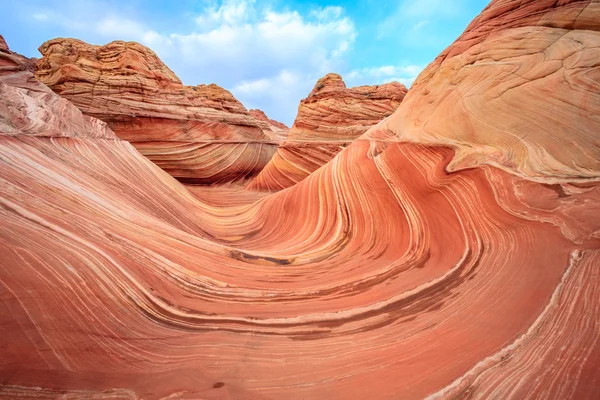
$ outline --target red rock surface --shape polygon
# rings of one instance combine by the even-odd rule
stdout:
[[[4,136],[37,136],[49,138],[69,137],[76,138],[81,136],[108,139],[116,139],[114,133],[101,121],[84,115],[68,101],[56,95],[47,87],[33,77],[33,65],[30,59],[11,51],[0,34],[0,105],[0,130]]]
[[[255,118],[262,130],[273,140],[277,142],[284,142],[287,137],[289,129],[286,125],[278,121],[270,119],[262,110],[252,109],[248,111],[250,115]]]
[[[403,110],[390,119],[387,127],[404,140],[449,146],[457,149],[457,155],[448,169],[456,170],[484,164],[492,164],[519,174],[554,183],[567,179],[595,179],[600,165],[600,101],[600,1],[514,1],[493,1],[470,25],[462,36],[439,56],[416,80],[402,106]]]
[[[247,179],[257,174],[271,158],[276,148],[271,127],[261,127],[262,121],[257,121],[231,93],[215,84],[192,86],[184,86],[174,73],[149,49],[135,42],[115,41],[103,46],[94,46],[75,39],[54,39],[43,44],[39,49],[43,56],[37,63],[36,77],[63,97],[71,101],[86,114],[105,121],[120,138],[129,141],[143,154],[179,180],[192,183],[220,183]]]
[[[397,82],[376,86],[363,86],[347,89],[340,75],[331,73],[319,80],[307,98],[302,100],[298,109],[298,114],[288,138],[292,142],[351,142],[371,127],[394,112],[406,94],[407,90],[405,86]]]
[[[406,87],[397,82],[376,86],[363,86],[347,89],[340,75],[331,73],[319,80],[307,98],[301,101],[297,117],[285,143],[279,147],[272,159],[262,172],[251,183],[249,189],[276,191],[292,186],[306,178],[310,174],[334,158],[336,154],[374,125],[395,111],[407,92]]]
[[[27,105],[5,113],[7,97],[0,96],[0,255],[0,353],[0,398],[141,399],[481,399],[596,399],[600,388],[600,169],[587,169],[587,179],[566,176],[557,169],[558,183],[536,182],[549,166],[530,162],[532,173],[487,162],[449,172],[461,149],[408,141],[391,123],[408,123],[413,108],[403,103],[393,117],[377,125],[306,179],[287,190],[271,194],[235,194],[235,189],[215,188],[190,194],[181,184],[139,154],[128,142],[97,134],[98,123],[81,125],[77,134],[49,137],[38,133],[43,124],[21,126],[22,120],[36,120],[36,103],[69,132],[75,131],[70,119],[80,116],[71,105],[46,89],[30,90],[34,82],[25,70],[0,75],[0,86],[19,92]],[[552,155],[549,139],[565,134],[563,125],[555,124],[547,134],[527,137],[530,150]],[[571,2],[539,9],[537,14],[559,15],[557,8],[578,6],[584,16],[589,2]],[[528,8],[529,2],[497,1],[491,7]],[[594,149],[573,146],[573,165]],[[414,118],[438,117],[414,99],[423,112]],[[511,20],[500,14],[496,30],[511,30],[501,22]],[[444,71],[450,83],[462,70]],[[569,114],[570,107],[560,103],[554,112]],[[580,122],[581,137],[587,136],[589,125]],[[564,88],[577,98],[580,87]],[[445,137],[453,137],[456,128],[451,124]],[[579,72],[593,76],[594,65]],[[0,52],[4,67],[11,58]],[[486,113],[491,125],[498,116]]]
[[[8,46],[2,35],[0,35],[0,51],[2,55],[2,58],[0,66],[0,72],[8,73],[9,71],[24,70],[32,72],[35,70],[35,59],[30,59],[19,54],[11,51]]]

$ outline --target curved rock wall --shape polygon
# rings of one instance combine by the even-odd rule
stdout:
[[[416,80],[400,111],[389,120],[388,127],[403,140],[444,145],[457,149],[457,155],[449,168],[455,170],[485,164],[492,164],[521,175],[552,183],[573,179],[596,179],[600,164],[600,69],[597,62],[600,57],[600,3],[596,1],[511,1],[493,1],[470,25],[460,38],[440,55]]]
[[[556,183],[549,178],[549,164],[536,164],[535,154],[554,159],[551,138],[560,143],[564,125],[548,125],[549,132],[525,137],[532,154],[513,152],[514,166],[482,159],[470,168],[452,168],[467,149],[476,149],[484,134],[459,143],[454,124],[444,130],[452,148],[403,135],[421,119],[439,117],[418,101],[425,83],[420,85],[412,101],[420,114],[405,102],[392,117],[368,131],[321,168],[290,189],[252,199],[221,188],[192,195],[182,185],[137,152],[129,143],[114,138],[103,124],[82,116],[74,107],[33,80],[27,70],[6,68],[13,58],[0,49],[0,88],[23,100],[20,107],[7,107],[8,96],[0,96],[0,307],[0,398],[141,399],[420,399],[425,398],[596,399],[600,386],[600,182],[600,170],[585,162],[595,149],[572,145],[570,165],[585,169],[586,175],[569,176],[567,167],[556,168]],[[536,18],[553,21],[565,12],[586,15],[597,2],[541,2]],[[530,16],[531,1],[494,1],[482,15],[498,9]],[[493,37],[511,19],[497,11]],[[573,120],[571,105],[559,104],[554,110]],[[589,125],[580,122],[581,132],[572,141],[589,136]],[[582,76],[594,76],[596,65],[581,69]],[[458,68],[445,76],[449,82],[462,73]],[[577,113],[587,117],[586,103],[580,102]],[[580,87],[564,88],[578,99]],[[484,116],[495,128],[496,114]]]
[[[301,101],[297,117],[285,143],[278,148],[272,159],[258,176],[250,183],[249,188],[253,190],[277,191],[294,185],[331,160],[344,148],[374,125],[395,111],[406,94],[407,90],[401,83],[394,82],[378,86],[363,86],[352,88],[347,88],[340,75],[331,73],[319,80],[307,98]]]
[[[43,44],[40,48],[43,57],[37,63],[36,77],[63,97],[71,101],[86,114],[105,121],[119,137],[130,142],[142,153],[170,174],[184,182],[211,184],[249,179],[259,173],[275,152],[277,141],[270,136],[272,126],[262,125],[226,90],[214,84],[193,86],[184,86],[173,72],[149,49],[135,42],[115,41],[103,46],[94,46],[75,39],[54,39]]]

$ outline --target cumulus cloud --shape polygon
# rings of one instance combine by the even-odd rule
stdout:
[[[215,28],[206,31],[200,25],[197,31],[186,34],[177,33],[166,36],[158,36],[139,38],[165,56],[181,59],[187,66],[196,67],[202,72],[216,79],[239,82],[269,76],[274,77],[285,69],[319,73],[339,65],[341,56],[350,48],[355,36],[354,26],[348,18],[342,17],[312,20],[302,16],[297,11],[279,12],[266,10],[260,14],[256,12],[239,15],[237,10],[244,2],[228,1],[217,10],[198,17],[202,20],[209,19],[220,22]],[[245,7],[250,7],[253,3],[247,3]]]
[[[253,80],[243,81],[233,87],[232,92],[246,104],[250,105],[261,104],[273,115],[285,115],[290,116],[286,119],[280,119],[290,127],[296,114],[300,100],[308,95],[319,77],[292,70],[282,70],[276,75],[264,78]]]
[[[401,83],[408,87],[412,85],[413,82],[423,69],[425,67],[416,65],[398,66],[386,65],[377,67],[358,69],[352,70],[347,76],[347,82],[350,86],[369,84],[381,84],[396,81]]]
[[[269,9],[259,9],[253,1],[229,0],[216,7],[210,8],[196,18],[198,25],[195,32],[180,34],[145,36],[141,41],[154,49],[167,60],[172,60],[173,69],[179,72],[178,63],[185,64],[190,73],[180,72],[183,82],[196,82],[200,76],[203,81],[215,82],[226,87],[248,107],[266,109],[271,117],[282,120],[290,125],[293,120],[299,100],[307,95],[317,79],[328,72],[342,68],[344,54],[348,52],[356,36],[355,28],[351,20],[344,15],[341,7],[327,7],[323,9],[313,9],[306,17],[295,11],[276,11]]]
[[[352,20],[346,16],[342,7],[332,6],[312,9],[303,14],[293,10],[275,10],[261,5],[254,0],[232,0],[212,1],[198,14],[188,16],[191,25],[186,32],[162,32],[132,17],[122,17],[131,14],[116,10],[102,10],[102,3],[86,0],[86,12],[79,13],[77,1],[67,0],[64,9],[50,10],[49,23],[57,24],[83,38],[89,38],[91,34],[97,44],[116,39],[139,41],[154,50],[173,71],[187,84],[209,83],[214,82],[228,89],[249,108],[261,108],[268,112],[270,117],[278,119],[289,124],[293,121],[299,101],[309,93],[316,80],[328,72],[339,71],[345,67],[344,58],[351,49],[356,36],[356,30]]]
[[[278,11],[258,8],[253,0],[225,0],[218,6],[209,7],[194,17],[197,27],[190,33],[161,34],[149,29],[143,29],[137,22],[125,23],[112,19],[101,21],[96,28],[99,34],[128,29],[129,36],[152,48],[180,77],[184,83],[192,84],[214,82],[228,89],[249,108],[260,108],[268,112],[269,116],[289,124],[293,122],[299,101],[309,93],[316,80],[322,75],[343,68],[343,55],[350,50],[356,35],[354,24],[344,13],[342,7],[329,7],[312,10],[306,17],[295,11]]]
[[[220,6],[213,4],[207,7],[204,12],[196,17],[196,20],[199,25],[208,27],[212,27],[224,24],[231,25],[238,25],[246,22],[250,19],[256,17],[256,11],[254,7],[255,1],[253,0],[245,0],[241,1],[229,1],[225,2]]]

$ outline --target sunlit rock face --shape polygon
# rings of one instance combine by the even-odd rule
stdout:
[[[251,183],[249,187],[254,190],[277,191],[294,185],[331,160],[342,150],[371,127],[395,111],[406,94],[407,90],[405,86],[397,82],[376,86],[363,86],[352,88],[347,88],[340,75],[331,73],[320,79],[307,98],[301,101],[297,117],[285,143],[279,147],[273,158],[261,173]]]
[[[586,177],[558,175],[558,183],[551,183],[547,166],[528,161],[533,173],[487,161],[449,171],[463,148],[407,140],[396,123],[436,117],[432,109],[407,117],[412,108],[403,103],[394,115],[368,131],[321,168],[291,188],[271,194],[214,188],[192,193],[125,142],[114,137],[104,124],[85,116],[35,80],[6,51],[0,50],[0,87],[9,94],[0,96],[0,338],[0,398],[137,399],[509,399],[596,399],[600,389],[600,171],[589,168]],[[578,5],[581,16],[592,6],[587,2],[549,3],[536,14],[546,20]],[[546,136],[528,136],[531,149],[548,154]],[[530,2],[494,2],[489,9],[528,9]],[[573,146],[573,165],[594,149]],[[501,30],[511,19],[498,13],[495,30]],[[547,137],[564,135],[563,125],[554,124]],[[594,65],[580,71],[593,75]],[[577,95],[577,87],[563,89]]]
[[[36,77],[63,97],[71,101],[86,114],[107,122],[117,136],[132,143],[139,151],[173,176],[184,182],[210,184],[250,179],[263,168],[273,155],[277,146],[270,126],[262,126],[230,92],[214,84],[193,86],[184,86],[174,73],[149,49],[135,42],[115,41],[103,46],[94,46],[75,39],[54,39],[43,44],[39,49],[43,56],[37,63]]]
[[[347,89],[340,75],[331,73],[318,80],[315,86],[306,99],[302,100],[298,109],[298,114],[288,138],[292,142],[325,142],[352,141],[385,117],[390,115],[395,111],[405,95],[407,90],[405,86],[397,82],[376,86],[361,86]]]
[[[0,73],[4,74],[21,70],[24,70],[32,72],[35,70],[35,59],[29,59],[17,53],[10,51],[8,46],[2,35],[0,35],[0,52],[2,52],[2,59],[0,59]]]

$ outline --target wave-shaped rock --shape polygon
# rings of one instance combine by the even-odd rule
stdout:
[[[220,183],[248,179],[259,173],[274,153],[278,143],[270,136],[273,129],[256,120],[230,92],[214,84],[193,86],[184,86],[179,79],[150,49],[135,42],[115,41],[103,46],[96,46],[74,39],[54,39],[43,44],[39,49],[43,57],[37,63],[36,77],[63,97],[71,101],[86,114],[106,122],[119,137],[130,142],[143,154],[179,180],[192,183]]]
[[[20,120],[34,119],[36,107],[21,107],[0,116],[0,255],[0,398],[191,399],[419,399],[424,398],[595,399],[600,388],[600,278],[600,171],[589,169],[587,181],[558,172],[560,183],[538,182],[538,174],[548,174],[548,166],[529,162],[530,173],[488,161],[452,171],[448,169],[465,149],[411,141],[391,123],[411,121],[412,108],[402,105],[390,119],[377,125],[304,180],[289,189],[252,198],[219,188],[193,194],[122,140],[98,137],[95,124],[82,125],[77,136],[46,137],[39,123],[20,133]],[[70,131],[71,105],[31,79],[27,70],[0,75],[0,85],[14,87],[31,104],[48,104],[47,112]],[[552,21],[563,7],[583,16],[595,2],[547,2],[537,17]],[[526,15],[531,2],[498,0],[484,14],[499,7]],[[544,135],[527,137],[531,149],[551,154],[552,148]],[[591,149],[572,146],[573,165]],[[413,118],[437,118],[432,109],[422,108]],[[563,126],[554,124],[546,137],[564,135]],[[20,87],[36,83],[44,94]],[[495,26],[510,20],[499,12]],[[5,111],[6,96],[0,96],[0,110]],[[497,117],[486,113],[490,124]]]
[[[276,191],[292,186],[306,178],[310,174],[334,158],[336,154],[374,125],[395,111],[406,94],[407,90],[405,86],[397,82],[374,86],[361,86],[353,88],[347,88],[340,75],[331,73],[319,80],[307,98],[301,101],[296,119],[285,143],[280,146],[270,162],[264,169],[251,183],[249,187],[254,190],[263,190]]]

